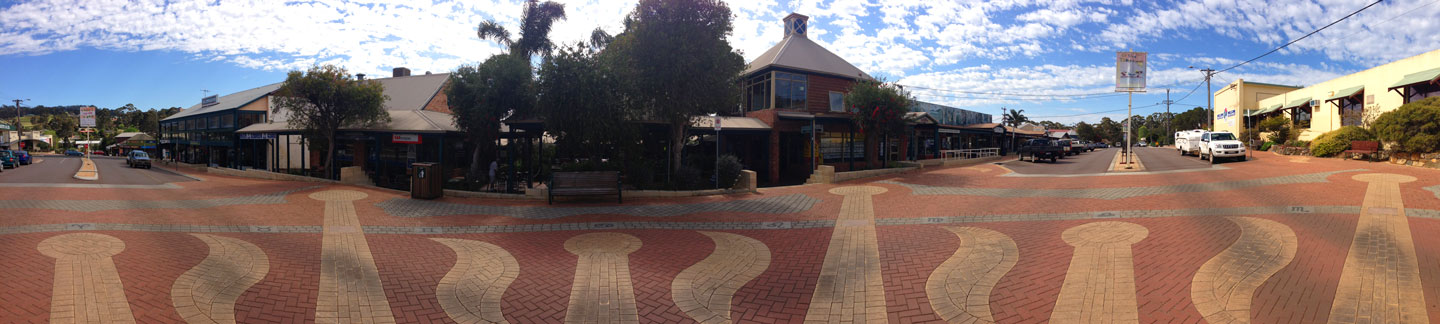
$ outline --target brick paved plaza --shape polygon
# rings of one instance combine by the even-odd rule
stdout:
[[[570,200],[547,206],[543,201],[452,198],[421,202],[395,191],[317,183],[270,181],[190,173],[200,179],[139,188],[19,185],[0,177],[0,322],[269,323],[743,323],[853,322],[1054,323],[1102,322],[1423,323],[1440,319],[1440,170],[1320,158],[1300,160],[1264,153],[1249,161],[1184,172],[1074,177],[1018,176],[999,164],[942,168],[836,184],[762,189],[759,194],[664,199]]]

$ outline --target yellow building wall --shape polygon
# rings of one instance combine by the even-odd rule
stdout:
[[[1307,97],[1320,101],[1320,105],[1314,109],[1310,127],[1301,131],[1300,140],[1312,140],[1319,135],[1340,128],[1340,109],[1335,102],[1325,102],[1339,90],[1363,85],[1364,89],[1361,95],[1365,102],[1363,106],[1366,112],[1377,109],[1383,113],[1399,108],[1403,103],[1403,98],[1398,92],[1387,89],[1408,74],[1436,68],[1440,68],[1440,50],[1435,50],[1420,55],[1393,62],[1352,74],[1319,83],[1300,89],[1287,92],[1281,95],[1259,100],[1256,106],[1265,107],[1277,104],[1286,104],[1290,100]],[[1294,118],[1286,111],[1286,117]]]
[[[1245,115],[1249,112],[1257,110],[1265,106],[1258,104],[1262,100],[1281,95],[1300,88],[1294,87],[1259,83],[1247,82],[1243,79],[1238,79],[1214,93],[1214,106],[1215,112],[1212,116],[1216,131],[1226,131],[1238,134],[1242,130],[1249,127]],[[1227,110],[1236,112],[1226,115]]]
[[[239,110],[246,111],[263,111],[268,112],[270,107],[269,106],[269,100],[270,96],[266,95],[246,105],[239,108]]]

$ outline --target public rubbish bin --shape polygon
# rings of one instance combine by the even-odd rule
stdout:
[[[443,196],[443,177],[440,170],[435,163],[412,163],[413,168],[411,178],[411,195],[412,199],[435,199]]]

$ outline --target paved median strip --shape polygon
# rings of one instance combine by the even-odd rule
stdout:
[[[95,181],[99,179],[98,169],[93,161],[89,158],[83,158],[81,166],[75,174],[73,178],[77,179],[91,181]]]

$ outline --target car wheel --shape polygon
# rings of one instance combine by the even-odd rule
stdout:
[[[1212,154],[1208,156],[1208,162],[1211,164],[1217,164],[1217,158]]]

